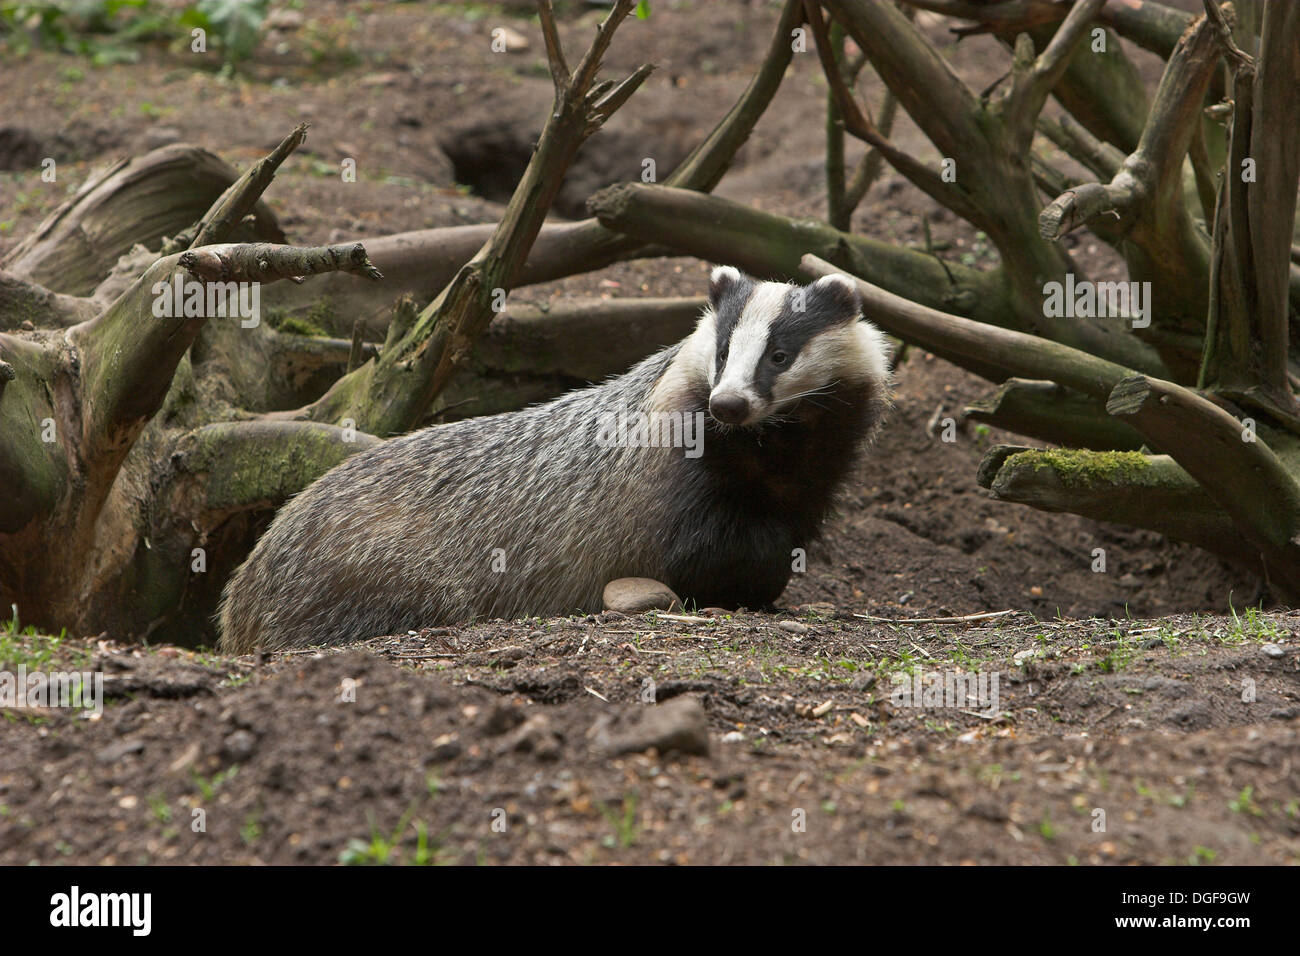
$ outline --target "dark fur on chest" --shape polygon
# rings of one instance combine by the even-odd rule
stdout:
[[[668,582],[679,595],[702,606],[763,608],[772,604],[783,591],[791,574],[795,548],[804,548],[815,539],[880,410],[870,387],[840,388],[831,394],[818,397],[816,406],[806,400],[790,415],[791,421],[769,423],[759,430],[742,429],[722,430],[709,418],[702,457],[679,460],[671,490],[676,521],[667,548]],[[701,409],[708,406],[706,394],[699,397]]]

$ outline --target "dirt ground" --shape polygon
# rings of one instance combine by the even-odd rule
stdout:
[[[990,386],[916,349],[899,366],[895,412],[847,491],[842,510],[773,615],[493,622],[376,640],[352,650],[233,659],[171,647],[125,648],[108,635],[62,640],[0,634],[0,670],[61,664],[105,671],[108,705],[98,720],[11,708],[0,715],[0,862],[380,862],[1291,863],[1300,859],[1297,616],[1242,611],[1261,597],[1257,583],[1199,551],[1149,534],[990,501],[974,481],[985,448],[1014,436],[968,428],[946,444],[925,428],[938,408],[953,416]],[[283,21],[235,78],[160,44],[140,46],[140,61],[106,67],[40,50],[5,61],[0,100],[0,254],[30,232],[96,164],[171,141],[195,142],[243,168],[305,119],[311,136],[265,196],[295,243],[313,243],[496,219],[503,187],[545,114],[551,92],[536,25],[517,4],[320,2]],[[744,89],[776,16],[772,2],[654,0],[650,21],[627,23],[606,60],[611,76],[649,59],[660,69],[579,159],[559,212],[579,216],[584,196],[609,181],[638,177],[649,142],[664,175]],[[778,96],[717,193],[786,215],[823,216],[821,82],[814,54],[796,57]],[[886,171],[854,216],[854,229],[872,237],[919,244],[928,228],[939,254],[979,266],[997,263],[982,237]],[[708,265],[684,258],[640,261],[513,293],[517,302],[571,295],[700,295]],[[934,675],[959,671],[999,677],[997,706],[915,707],[892,697],[895,674]],[[961,75],[980,90],[1005,69],[1006,53],[987,37],[951,45],[945,21],[925,20]],[[649,712],[646,700],[671,701],[683,726],[650,753],[610,754]],[[1069,240],[1080,265],[1102,278],[1118,263],[1088,234]],[[563,38],[576,50],[600,11],[577,3],[561,7]],[[491,54],[489,31],[504,24],[531,40],[520,53]],[[30,157],[60,156],[59,188],[40,185]],[[888,623],[870,618],[918,619],[1014,611],[969,623]],[[936,154],[905,119],[894,137],[918,156]],[[357,157],[359,182],[340,186],[337,161]],[[1160,64],[1139,53],[1142,71],[1154,83]],[[682,740],[707,754],[659,752]],[[1091,571],[1096,547],[1107,551],[1106,573]],[[859,88],[875,104],[880,84],[865,77]]]
[[[0,863],[1022,863],[1275,864],[1300,862],[1300,762],[1294,742],[1300,691],[1294,615],[1174,616],[1154,621],[1047,622],[1019,614],[971,624],[887,624],[821,606],[795,614],[624,618],[616,615],[434,629],[336,651],[281,654],[263,662],[84,641],[47,649],[67,666],[103,670],[110,703],[97,720],[58,711],[9,711],[0,723]],[[934,704],[922,691],[957,671],[985,674],[988,684]],[[639,728],[647,716],[666,707],[676,713],[668,727]],[[616,755],[637,738],[663,749]]]

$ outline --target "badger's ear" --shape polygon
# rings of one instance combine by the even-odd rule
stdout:
[[[716,266],[711,272],[709,286],[709,297],[712,305],[716,311],[723,300],[731,292],[739,290],[744,282],[744,276],[734,266]]]
[[[833,314],[847,316],[857,316],[861,311],[861,299],[854,282],[848,275],[833,273],[817,279],[808,289],[808,298],[815,302],[818,307],[826,309]]]

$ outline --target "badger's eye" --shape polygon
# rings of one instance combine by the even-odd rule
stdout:
[[[783,351],[777,350],[771,354],[770,361],[777,366],[784,366],[788,361],[788,355]]]

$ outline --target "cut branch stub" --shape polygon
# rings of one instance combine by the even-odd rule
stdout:
[[[1122,209],[1130,205],[1134,198],[1132,193],[1109,184],[1085,183],[1068,190],[1043,209],[1039,216],[1040,233],[1045,239],[1056,240],[1066,234],[1087,224],[1096,217],[1104,213],[1111,213],[1120,218]]]

